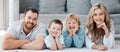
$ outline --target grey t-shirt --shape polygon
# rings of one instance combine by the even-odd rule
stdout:
[[[21,21],[18,21],[9,26],[7,30],[7,34],[10,34],[11,35],[18,40],[20,40],[27,39],[32,41],[35,40],[36,37],[42,36],[46,36],[46,31],[45,26],[41,23],[37,24],[31,31],[28,35],[25,34],[23,30],[23,20],[19,20]]]

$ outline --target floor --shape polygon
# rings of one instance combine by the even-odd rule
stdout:
[[[0,43],[1,41],[0,46],[0,52],[120,52],[120,40],[115,42],[117,43],[116,44],[114,48],[106,50],[107,51],[100,51],[92,49],[90,49],[86,48],[86,47],[81,49],[75,48],[67,48],[62,50],[52,51],[48,49],[42,50],[24,50],[20,49],[12,50],[2,50],[1,47],[2,41],[4,36],[6,32],[5,30],[0,30]]]

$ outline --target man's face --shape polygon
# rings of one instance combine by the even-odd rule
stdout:
[[[24,25],[27,30],[32,30],[33,28],[37,23],[38,14],[33,12],[30,10],[29,10],[24,17]]]

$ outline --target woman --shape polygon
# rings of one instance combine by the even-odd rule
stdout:
[[[112,47],[113,47],[114,43],[115,45],[114,36],[113,24],[112,20],[111,20],[107,10],[105,6],[100,3],[95,4],[92,8],[91,8],[89,13],[88,16],[86,27],[86,32],[85,30],[86,36],[86,46],[89,48],[99,50],[106,50]]]

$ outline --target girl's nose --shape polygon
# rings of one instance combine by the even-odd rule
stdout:
[[[74,23],[69,24],[72,26],[73,24]]]

